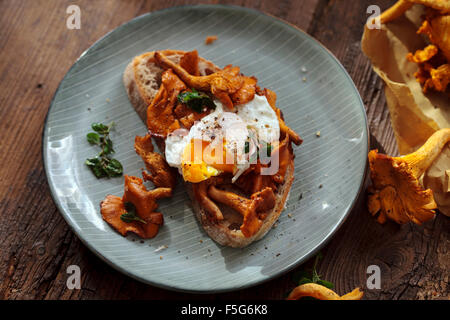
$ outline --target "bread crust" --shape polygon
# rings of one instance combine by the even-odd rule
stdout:
[[[294,178],[294,160],[292,159],[288,166],[285,177],[284,183],[280,185],[275,195],[276,199],[274,208],[267,214],[259,231],[251,237],[245,237],[239,229],[235,230],[230,229],[227,223],[223,222],[215,222],[208,218],[208,214],[195,198],[193,192],[191,183],[186,183],[189,196],[192,201],[194,211],[197,219],[205,231],[213,240],[222,245],[237,248],[245,247],[254,242],[264,237],[276,222],[284,209]],[[163,70],[154,63],[154,52],[148,52],[134,58],[126,68],[123,77],[123,82],[127,92],[130,101],[138,114],[145,123],[146,121],[146,110],[148,106],[152,101],[159,88],[161,76]],[[220,69],[211,62],[199,57],[199,67],[201,75],[205,75]],[[177,63],[185,51],[173,50],[164,50],[163,53],[170,59]],[[159,149],[164,151],[164,140],[160,139],[156,139]]]
[[[246,238],[240,230],[230,230],[227,224],[222,222],[212,222],[208,217],[208,213],[199,204],[196,200],[193,194],[191,183],[186,183],[187,189],[190,197],[193,203],[193,208],[198,220],[207,234],[214,240],[221,245],[237,248],[242,248],[247,246],[253,242],[262,239],[269,231],[278,219],[284,209],[294,178],[294,161],[292,160],[289,164],[286,172],[285,181],[279,188],[275,195],[276,199],[275,206],[265,218],[261,227],[257,233],[251,237]]]

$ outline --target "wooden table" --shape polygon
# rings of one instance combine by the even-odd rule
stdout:
[[[292,278],[294,271],[259,286],[236,292],[208,296],[176,293],[145,285],[119,273],[104,263],[86,248],[69,228],[56,208],[50,195],[43,167],[41,149],[43,124],[51,99],[63,76],[81,53],[107,32],[138,15],[176,5],[195,3],[197,1],[139,0],[124,1],[116,0],[76,1],[81,9],[81,30],[67,30],[66,25],[66,9],[72,1],[52,0],[6,0],[0,2],[0,111],[0,226],[0,299],[281,299],[294,285]],[[412,225],[399,226],[389,223],[382,227],[370,217],[365,207],[364,194],[342,228],[322,251],[324,257],[319,266],[319,274],[335,284],[337,293],[343,294],[358,286],[365,290],[365,299],[418,299],[449,298],[450,242],[450,220],[441,214],[423,227]],[[394,0],[360,0],[356,1],[332,0],[241,0],[217,1],[202,2],[232,4],[255,8],[281,18],[301,28],[320,41],[335,54],[347,69],[357,86],[365,104],[371,132],[372,146],[394,155],[397,151],[384,96],[382,81],[373,73],[369,61],[360,50],[360,40],[368,6],[375,3],[384,9],[393,4]],[[66,286],[66,267],[73,264],[81,267],[81,290],[69,290]],[[366,290],[366,270],[369,265],[378,265],[381,269],[381,290]]]

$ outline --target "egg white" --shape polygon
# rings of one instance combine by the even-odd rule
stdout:
[[[255,95],[254,99],[248,103],[236,106],[236,112],[227,112],[220,101],[215,100],[216,109],[211,113],[195,123],[189,131],[185,129],[179,129],[169,134],[165,141],[165,154],[167,162],[171,167],[178,168],[181,174],[182,156],[184,151],[192,139],[197,139],[210,142],[213,147],[215,143],[221,143],[225,138],[226,144],[226,148],[229,153],[236,155],[236,168],[233,179],[233,183],[244,172],[250,167],[250,161],[252,154],[258,150],[252,145],[248,153],[245,152],[246,141],[252,136],[253,140],[257,140],[262,143],[270,143],[279,140],[280,134],[280,129],[277,116],[274,111],[270,106],[265,96],[261,96]]]

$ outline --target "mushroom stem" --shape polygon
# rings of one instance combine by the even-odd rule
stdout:
[[[413,175],[418,179],[433,163],[447,143],[450,142],[450,128],[442,129],[434,133],[427,141],[423,146],[413,153],[402,157],[393,158],[395,159],[403,161],[409,164]]]
[[[363,292],[358,288],[354,289],[353,291],[342,296],[340,296],[336,293],[330,289],[318,284],[314,283],[309,283],[298,286],[294,289],[285,300],[298,300],[304,297],[312,297],[319,300],[360,300],[363,296]]]
[[[240,70],[239,67],[234,67],[228,66],[221,70],[206,76],[194,76],[189,74],[184,68],[167,58],[163,53],[156,51],[154,56],[157,63],[165,69],[172,69],[181,79],[185,83],[190,87],[199,90],[210,92],[226,106],[229,110],[234,110],[233,102],[229,94],[236,94],[244,85],[244,77],[239,75]],[[250,84],[244,88],[249,89],[253,86]],[[240,101],[240,103],[245,103],[249,101]],[[250,97],[253,98],[251,94],[246,98]]]
[[[272,189],[269,187],[259,192],[253,194],[250,199],[238,195],[232,192],[221,190],[212,185],[208,188],[208,195],[214,200],[230,207],[241,214],[243,217],[243,223],[240,228],[245,237],[250,237],[257,233],[262,225],[261,219],[256,213],[265,212],[274,208],[276,200]]]
[[[391,7],[382,13],[380,17],[382,25],[383,24],[385,24],[400,17],[402,15],[414,5],[410,2],[406,0],[400,0]]]
[[[205,208],[207,212],[211,214],[216,220],[220,221],[224,219],[223,215],[220,209],[208,196],[207,192],[208,188],[208,184],[205,182],[200,182],[202,183],[193,184],[193,191],[195,196],[197,200],[201,205],[201,206]]]
[[[430,167],[446,144],[450,141],[450,129],[440,129],[432,135],[424,145],[415,152],[402,157],[391,157],[382,154],[378,154],[377,150],[372,150],[368,155],[371,173],[372,185],[369,189],[368,207],[370,213],[374,216],[379,213],[378,220],[382,224],[388,218],[400,224],[411,221],[419,225],[433,218],[435,214],[435,210],[437,206],[431,189],[424,190],[424,189],[419,179],[426,170]]]
[[[167,69],[171,69],[180,77],[182,81],[189,85],[189,86],[194,87],[199,90],[210,91],[211,87],[210,80],[214,79],[215,75],[213,74],[206,76],[201,77],[199,76],[193,76],[188,73],[184,68],[167,58],[162,52],[156,51],[154,55],[156,62],[164,68]],[[200,81],[201,78],[204,81]]]

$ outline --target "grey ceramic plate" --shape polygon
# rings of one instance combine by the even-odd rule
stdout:
[[[43,135],[43,155],[50,188],[58,208],[72,229],[87,246],[105,261],[120,271],[149,284],[176,290],[192,292],[216,292],[234,290],[261,283],[293,268],[316,252],[335,232],[343,222],[358,196],[365,175],[368,136],[364,107],[353,82],[339,62],[316,41],[296,28],[274,18],[252,10],[236,7],[213,5],[198,5],[173,8],[140,16],[119,27],[97,42],[82,55],[63,79],[50,107]],[[295,179],[286,208],[279,220],[278,226],[270,231],[265,238],[244,249],[234,249],[221,247],[207,237],[195,219],[182,183],[177,186],[174,197],[160,202],[160,210],[165,216],[165,224],[156,238],[142,242],[131,236],[124,238],[111,229],[101,218],[99,204],[106,194],[123,195],[123,178],[97,180],[84,164],[84,160],[98,151],[88,144],[85,137],[92,122],[116,121],[117,127],[113,135],[116,152],[115,157],[121,161],[127,174],[139,176],[143,163],[133,150],[134,136],[146,134],[146,128],[129,103],[122,82],[122,74],[130,59],[143,52],[166,48],[186,50],[198,49],[200,55],[223,67],[228,64],[239,65],[243,73],[257,76],[260,86],[270,88],[278,94],[278,106],[283,112],[287,123],[306,140],[301,147],[295,147]],[[203,44],[207,35],[217,35],[219,40],[209,47]],[[167,249],[155,253],[156,248],[167,244]]]

